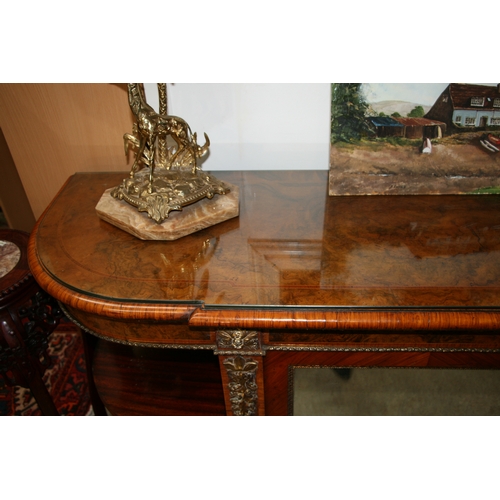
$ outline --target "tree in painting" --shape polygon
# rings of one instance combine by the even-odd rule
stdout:
[[[368,105],[361,91],[361,83],[332,83],[331,116],[331,142],[351,142],[354,140],[359,140],[364,132],[367,131],[367,126],[365,116],[368,109]]]
[[[407,116],[409,117],[420,118],[425,116],[425,111],[423,107],[419,105],[418,105],[410,111]]]

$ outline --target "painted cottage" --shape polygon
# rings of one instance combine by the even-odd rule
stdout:
[[[382,117],[368,117],[368,121],[375,132],[377,137],[404,137],[409,139],[436,138],[441,138],[446,130],[446,124],[441,121],[433,120],[426,118],[400,117],[391,117],[386,116]]]
[[[425,117],[429,119],[443,121],[448,127],[465,128],[484,128],[488,126],[500,126],[500,84],[496,86],[492,86],[473,84],[467,84],[451,83],[441,94]]]

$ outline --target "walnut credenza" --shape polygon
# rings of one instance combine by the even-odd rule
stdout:
[[[30,238],[29,261],[34,277],[45,290],[57,299],[72,320],[81,327],[87,346],[88,363],[96,388],[95,413],[103,412],[98,396],[111,414],[229,414],[283,415],[293,413],[292,377],[295,366],[368,367],[500,368],[500,196],[434,196],[328,197],[327,188],[328,171],[216,172],[218,178],[240,187],[240,216],[175,241],[143,241],[99,219],[94,210],[104,190],[119,184],[126,173],[78,173],[70,178],[39,220]]]

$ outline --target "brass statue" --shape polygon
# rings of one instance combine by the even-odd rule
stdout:
[[[158,114],[146,101],[142,86],[138,84],[128,84],[128,96],[129,104],[136,121],[133,125],[132,134],[125,133],[123,137],[126,157],[130,149],[135,152],[135,159],[131,168],[129,177],[110,192],[112,196],[125,201],[134,206],[140,211],[146,211],[149,217],[158,223],[163,222],[172,210],[182,210],[183,207],[206,198],[210,199],[216,194],[222,195],[229,192],[229,188],[209,174],[203,173],[197,161],[207,153],[210,144],[209,137],[205,133],[205,144],[201,147],[197,142],[197,134],[192,132],[186,121],[181,118],[167,114],[167,101],[166,84],[158,84],[160,107]]]

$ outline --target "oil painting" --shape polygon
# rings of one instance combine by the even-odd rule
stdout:
[[[415,83],[411,84],[336,83],[331,87],[331,129],[329,195],[333,196],[354,195],[500,194],[500,84],[455,83],[445,84]]]

